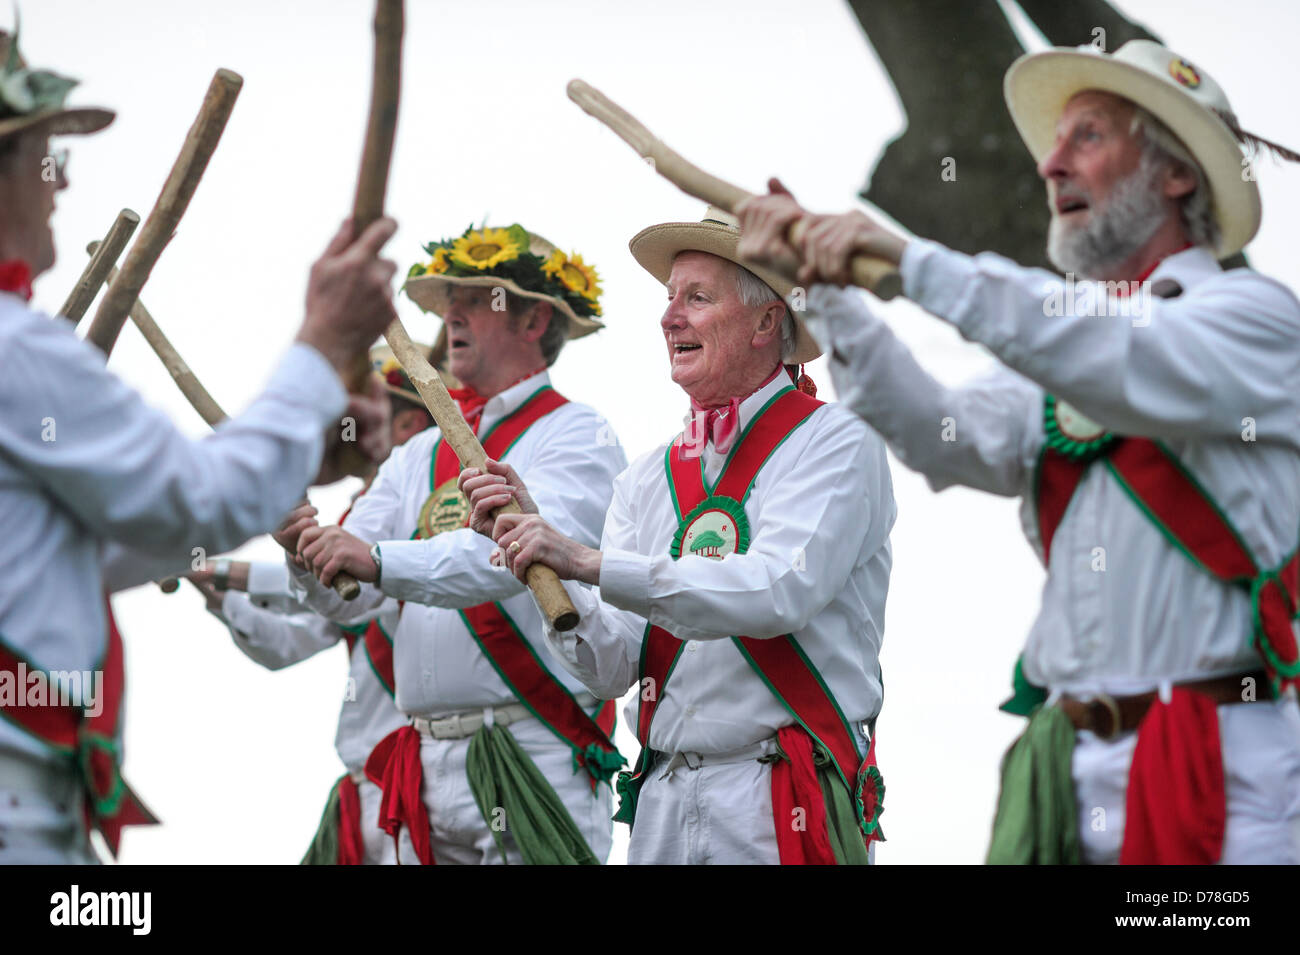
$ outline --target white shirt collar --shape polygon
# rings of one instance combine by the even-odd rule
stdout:
[[[1201,282],[1220,274],[1222,270],[1212,252],[1203,246],[1195,246],[1170,255],[1162,260],[1146,281],[1151,284],[1166,279],[1170,279],[1178,283],[1184,290],[1188,290]]]
[[[485,434],[488,428],[518,408],[539,389],[550,384],[548,368],[510,387],[489,399],[484,406],[479,428],[480,435]]]

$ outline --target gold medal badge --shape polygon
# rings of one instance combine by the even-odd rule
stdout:
[[[469,503],[457,486],[458,478],[452,478],[433,490],[422,506],[418,517],[418,536],[423,539],[431,538],[441,533],[458,529],[466,525],[470,512]]]

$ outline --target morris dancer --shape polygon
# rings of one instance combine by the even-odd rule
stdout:
[[[302,495],[321,461],[324,433],[349,405],[339,376],[394,316],[389,285],[395,266],[375,257],[396,226],[390,219],[375,224],[354,241],[346,225],[311,271],[306,313],[296,342],[250,410],[202,441],[191,441],[105,368],[103,354],[74,336],[69,323],[52,320],[28,307],[32,280],[53,266],[55,255],[49,221],[56,193],[68,185],[48,146],[50,135],[95,133],[115,117],[108,110],[62,106],[71,82],[44,71],[28,70],[0,33],[0,363],[0,564],[6,576],[0,591],[0,753],[0,862],[63,863],[95,861],[88,830],[98,829],[116,854],[122,826],[154,821],[122,780],[119,769],[123,703],[122,646],[103,594],[170,573],[189,563],[194,546],[218,553],[274,526]],[[60,671],[97,674],[95,699],[28,698],[29,683],[17,676]],[[357,399],[348,410],[361,423],[368,451],[387,442],[371,425],[386,419],[382,405]]]
[[[549,667],[531,598],[519,581],[488,563],[491,545],[465,527],[470,508],[456,485],[460,464],[435,427],[396,450],[340,528],[318,528],[308,511],[291,518],[277,539],[320,579],[296,565],[292,571],[310,606],[333,619],[345,619],[390,597],[405,601],[394,639],[397,705],[412,721],[379,744],[366,766],[367,775],[384,790],[379,824],[396,838],[386,841],[385,861],[431,863],[603,863],[611,843],[609,778],[623,761],[612,741],[614,706],[594,700],[573,677]],[[413,268],[405,289],[413,301],[443,317],[448,337],[448,371],[465,386],[452,393],[491,457],[508,459],[534,482],[541,505],[566,531],[595,544],[616,475],[627,463],[607,424],[593,409],[564,399],[551,386],[548,370],[566,341],[601,328],[597,275],[579,256],[569,256],[515,224],[478,230],[426,247],[433,260]],[[370,584],[353,603],[343,603],[327,585],[340,570]]]
[[[900,262],[905,295],[997,354],[1007,369],[966,388],[946,389],[927,374],[858,295],[818,286],[809,293],[810,326],[831,355],[838,392],[938,489],[958,483],[1022,499],[1022,524],[1049,571],[1041,609],[1016,672],[1021,693],[1009,708],[1032,715],[1027,730],[1006,756],[989,862],[1300,863],[1300,720],[1292,694],[1300,672],[1295,633],[1300,515],[1300,304],[1287,288],[1246,268],[1222,272],[1216,261],[1240,251],[1259,229],[1260,197],[1240,144],[1281,149],[1242,131],[1221,88],[1204,70],[1152,41],[1131,41],[1111,55],[1060,48],[1020,58],[1006,74],[1007,103],[1046,183],[1051,212],[1048,257],[1064,272],[1090,280],[1077,285],[989,254],[971,257],[920,239],[905,243],[864,213],[816,218],[799,253],[801,281],[845,283],[850,253],[866,251]],[[742,254],[763,262],[790,261],[783,228],[803,213],[788,194],[758,199],[743,210]],[[1033,684],[1048,689],[1044,706],[1022,698]]]
[[[229,627],[235,645],[252,660],[273,671],[298,663],[343,641],[350,660],[348,688],[339,716],[335,747],[347,771],[332,787],[318,830],[304,858],[303,864],[342,865],[380,864],[383,846],[382,834],[377,824],[381,791],[365,777],[364,764],[371,751],[384,737],[407,721],[394,704],[395,683],[392,658],[392,638],[400,611],[397,600],[385,600],[378,612],[355,624],[341,625],[322,618],[295,599],[284,562],[248,562],[217,559],[205,570],[188,576],[206,594],[208,610]],[[387,346],[376,346],[369,355],[391,402],[391,447],[398,447],[433,424],[427,408]]]
[[[878,661],[891,559],[888,536],[896,513],[883,442],[847,410],[792,387],[795,366],[818,356],[817,345],[783,301],[792,285],[770,271],[738,266],[734,220],[712,208],[703,222],[653,225],[631,239],[632,254],[667,289],[668,304],[661,320],[673,381],[688,394],[693,417],[685,433],[639,459],[618,478],[599,551],[540,518],[527,488],[513,468],[493,461],[486,475],[467,469],[461,481],[473,505],[472,527],[495,537],[507,566],[519,577],[534,560],[551,567],[564,579],[600,586],[600,593],[567,584],[583,622],[572,633],[547,632],[547,642],[563,664],[599,697],[614,698],[639,685],[627,712],[643,748],[633,772],[620,777],[620,818],[632,827],[630,863],[866,863],[879,830],[883,783],[876,767],[872,729],[883,698]],[[527,513],[487,519],[512,494]]]

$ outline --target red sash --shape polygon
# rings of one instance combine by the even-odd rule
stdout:
[[[342,626],[350,658],[354,651],[359,638],[368,663],[376,678],[391,697],[395,697],[395,679],[393,659],[393,641],[376,618],[364,624]]]
[[[1046,566],[1050,555],[1051,542],[1073,494],[1091,463],[1100,458],[1138,507],[1179,551],[1216,580],[1240,587],[1251,595],[1253,645],[1260,655],[1278,696],[1289,686],[1300,686],[1300,653],[1292,626],[1300,601],[1300,550],[1292,552],[1277,568],[1263,569],[1256,563],[1239,532],[1201,484],[1162,443],[1144,438],[1118,438],[1089,459],[1075,460],[1046,445],[1039,460],[1036,482],[1039,527]]]
[[[337,781],[338,797],[338,865],[364,865],[364,840],[361,824],[361,807],[359,789],[349,774],[345,774]]]
[[[83,812],[87,828],[99,829],[114,857],[118,852],[122,827],[129,825],[152,825],[158,822],[123,779],[120,769],[121,756],[119,734],[125,687],[122,641],[106,595],[105,604],[107,635],[105,656],[96,670],[103,674],[99,716],[87,716],[81,706],[61,705],[50,697],[56,688],[48,686],[45,706],[19,705],[25,701],[15,699],[15,705],[0,708],[0,715],[74,761],[84,789]],[[0,640],[0,672],[9,673],[18,695],[26,693],[26,679],[18,679],[22,674],[40,670]]]
[[[740,653],[788,711],[802,731],[830,754],[836,774],[854,797],[866,841],[879,840],[879,775],[875,767],[874,744],[864,760],[858,749],[852,729],[824,680],[791,633],[774,639],[732,638]],[[665,454],[665,466],[677,516],[683,527],[700,512],[717,509],[740,515],[759,471],[776,448],[823,403],[788,387],[763,406],[735,445],[711,494],[704,478],[702,459],[685,460],[678,439]],[[683,642],[661,628],[647,624],[640,661],[641,693],[636,730],[642,750],[633,772],[621,774],[618,787],[623,799],[615,818],[632,824],[636,797],[648,768],[650,731],[658,703],[680,657]],[[824,816],[818,834],[811,835],[812,825],[797,833],[788,824],[788,818],[777,821],[776,830],[783,864],[795,861],[830,861],[809,842],[826,843]],[[812,768],[810,745],[805,760],[802,746],[790,755],[792,773]],[[743,553],[748,545],[748,533],[738,521],[736,553]],[[670,553],[678,560],[684,541],[679,531]],[[790,782],[788,773],[774,774],[774,783]],[[774,807],[786,797],[774,792]],[[866,802],[873,807],[869,819],[864,812]],[[819,791],[814,775],[810,791]]]
[[[464,623],[486,657],[515,696],[551,731],[574,749],[574,772],[583,769],[590,773],[593,790],[599,780],[608,780],[625,761],[612,741],[616,704],[612,700],[601,705],[595,716],[587,714],[560,681],[548,669],[499,603],[487,603],[459,610]],[[385,738],[367,760],[366,775],[384,789],[380,826],[396,839],[403,825],[410,827],[417,854],[423,864],[433,864],[428,819],[422,800],[422,772],[419,757],[419,735],[412,727],[403,727]],[[512,413],[493,426],[481,440],[488,457],[500,462],[533,423],[568,402],[548,385],[539,389]],[[430,474],[430,491],[459,475],[461,464],[447,443],[439,440],[433,450]]]
[[[1162,443],[1145,438],[1115,437],[1089,457],[1073,458],[1048,445],[1043,449],[1036,477],[1039,529],[1047,565],[1052,540],[1075,489],[1094,460],[1102,459],[1118,483],[1168,540],[1198,567],[1219,581],[1246,589],[1252,598],[1252,644],[1262,659],[1276,694],[1300,683],[1300,657],[1292,625],[1300,598],[1300,551],[1295,551],[1274,570],[1261,570],[1237,530],[1207,491]],[[1216,708],[1209,699],[1175,688],[1172,706],[1156,701],[1140,726],[1126,794],[1127,814],[1120,862],[1147,864],[1205,864],[1219,860],[1226,821],[1222,759]],[[1053,398],[1045,401],[1045,415],[1053,414]]]

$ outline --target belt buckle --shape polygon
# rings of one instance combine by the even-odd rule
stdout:
[[[1089,707],[1093,714],[1093,725],[1092,732],[1100,739],[1104,741],[1110,741],[1116,738],[1122,730],[1122,718],[1118,704],[1114,698],[1108,694],[1098,693],[1090,702]],[[1095,707],[1100,707],[1101,712],[1107,713],[1111,721],[1110,732],[1103,733],[1098,731],[1096,715],[1098,711]]]

